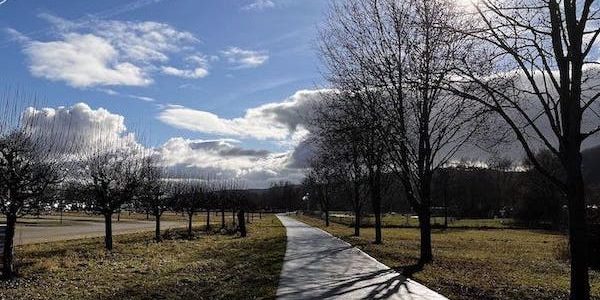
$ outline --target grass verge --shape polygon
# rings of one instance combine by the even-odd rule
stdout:
[[[17,248],[17,258],[19,262],[19,277],[14,280],[0,283],[0,299],[219,299],[274,299],[285,250],[285,229],[274,215],[266,215],[261,219],[256,219],[249,226],[249,234],[247,238],[203,232],[200,227],[196,230],[194,239],[188,240],[181,238],[183,230],[164,234],[167,239],[160,243],[152,242],[152,233],[140,233],[114,236],[114,252],[106,253],[103,249],[103,238],[84,239],[40,244],[25,245]]]
[[[493,229],[484,230],[462,229],[434,230],[432,235],[434,256],[434,262],[419,271],[415,269],[419,254],[419,230],[412,228],[386,228],[382,230],[384,244],[374,245],[374,228],[362,228],[360,237],[353,237],[353,228],[333,222],[329,227],[325,227],[322,220],[306,216],[296,216],[300,221],[321,228],[361,249],[385,264],[405,274],[432,289],[451,299],[568,299],[569,281],[569,263],[561,259],[558,253],[566,241],[566,236],[550,232],[527,230]],[[593,299],[600,299],[600,272],[590,271],[590,280]]]

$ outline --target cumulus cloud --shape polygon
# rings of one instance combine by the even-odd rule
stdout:
[[[225,50],[221,51],[221,53],[228,63],[232,64],[235,68],[239,69],[244,68],[252,68],[257,67],[267,62],[269,55],[264,51],[259,51],[247,50],[236,47],[230,47]]]
[[[120,147],[140,147],[133,133],[127,131],[123,116],[112,113],[103,108],[93,109],[85,103],[78,103],[69,107],[45,108],[38,109],[30,106],[23,112],[22,121],[33,136],[49,143],[54,143],[53,147],[69,154],[77,155],[87,151],[92,151],[101,147],[113,146]]]
[[[169,106],[159,114],[158,119],[165,123],[178,128],[222,136],[254,138],[262,140],[276,140],[280,141],[291,140],[299,141],[303,132],[303,123],[305,118],[310,112],[326,90],[301,90],[281,102],[268,103],[257,107],[248,109],[242,117],[230,119],[222,118],[210,112],[179,106]]]
[[[41,14],[40,17],[50,22],[58,34],[58,39],[47,41],[32,40],[13,29],[8,29],[9,34],[22,43],[24,52],[29,59],[29,69],[34,76],[56,81],[62,81],[72,86],[81,88],[99,86],[144,86],[153,83],[151,73],[160,69],[164,74],[189,78],[201,78],[208,75],[206,60],[201,64],[196,60],[194,68],[188,69],[181,69],[163,65],[169,61],[172,53],[190,52],[194,53],[194,47],[198,40],[191,33],[178,30],[167,24],[155,22],[137,22],[94,19],[78,23],[72,22],[53,15]]]
[[[154,148],[146,148],[137,141],[136,135],[127,129],[124,117],[102,108],[95,109],[84,103],[78,103],[68,107],[46,108],[27,108],[22,115],[22,119],[33,136],[54,144],[55,148],[71,158],[78,159],[98,149],[102,150],[107,147],[118,147],[134,149],[142,149],[157,156],[173,177],[198,176],[209,176],[221,179],[235,178],[246,182],[248,188],[267,188],[271,182],[286,180],[298,183],[302,178],[304,150],[289,150],[277,152],[261,149],[245,148],[240,141],[233,139],[198,140],[175,137],[169,139],[165,143]]]
[[[101,85],[119,85],[140,86],[149,85],[152,81],[140,67],[127,62],[118,62],[118,51],[106,40],[93,35],[67,34],[62,41],[44,42],[32,41],[25,46],[24,51],[30,58],[30,71],[34,76],[56,81],[64,81],[75,87],[85,87]]]
[[[254,0],[254,1],[242,7],[243,10],[262,10],[275,7],[275,3],[271,0]]]
[[[176,137],[170,139],[156,150],[165,165],[170,169],[173,176],[179,176],[210,175],[221,179],[235,178],[245,181],[250,188],[264,188],[269,186],[271,182],[282,180],[290,180],[298,183],[302,175],[302,171],[291,166],[292,151],[276,153],[264,150],[257,150],[240,147],[238,141],[229,139],[217,140],[193,140]]]

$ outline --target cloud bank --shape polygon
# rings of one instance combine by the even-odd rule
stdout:
[[[236,178],[244,181],[249,188],[266,188],[273,182],[284,180],[299,183],[303,176],[303,153],[293,149],[277,152],[261,149],[253,149],[241,146],[241,142],[234,139],[225,139],[203,140],[178,137],[170,138],[164,143],[153,148],[146,148],[136,139],[136,134],[128,130],[123,116],[101,108],[95,109],[84,103],[78,103],[68,107],[46,108],[27,108],[23,113],[22,118],[33,135],[47,141],[59,141],[60,149],[76,159],[95,149],[101,149],[107,145],[147,150],[157,156],[170,174],[176,177],[209,175],[217,178],[226,179]]]
[[[82,88],[101,86],[147,86],[153,82],[152,74],[158,70],[167,75],[196,79],[208,76],[208,66],[195,49],[198,40],[192,33],[178,30],[168,24],[156,22],[136,22],[93,19],[85,22],[75,23],[53,15],[43,14],[39,16],[49,22],[58,35],[58,39],[47,41],[33,40],[13,29],[6,30],[23,44],[23,53],[28,57],[29,69],[33,76],[55,81],[62,81],[73,87]],[[172,60],[174,54],[189,53],[184,67],[165,65]]]
[[[262,140],[271,140],[282,141],[290,139],[299,140],[300,136],[305,130],[303,124],[307,115],[309,115],[321,98],[323,93],[329,90],[300,90],[282,101],[269,103],[253,108],[248,109],[242,117],[227,119],[210,112],[179,106],[170,106],[159,113],[158,119],[163,122],[176,128],[227,137],[246,138],[252,138]]]

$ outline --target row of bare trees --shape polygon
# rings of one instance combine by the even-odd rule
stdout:
[[[320,52],[327,70],[326,75],[332,89],[324,93],[322,102],[309,124],[316,153],[309,178],[317,183],[326,203],[329,194],[326,188],[342,176],[354,184],[353,195],[359,198],[361,186],[365,187],[375,217],[376,243],[381,243],[380,216],[381,194],[385,186],[382,174],[392,174],[401,185],[405,196],[418,216],[421,234],[420,264],[433,260],[431,241],[431,187],[434,173],[449,163],[460,151],[488,147],[500,142],[513,142],[521,146],[532,168],[556,186],[566,196],[569,215],[569,235],[571,259],[571,298],[589,299],[586,209],[581,152],[584,142],[600,131],[598,76],[596,39],[600,33],[598,18],[600,8],[595,0],[506,0],[481,0],[469,5],[450,0],[349,0],[334,2],[320,36]],[[539,151],[551,154],[560,163],[561,171],[556,173],[539,161]],[[362,201],[354,199],[355,212],[359,215]]]
[[[201,211],[206,211],[206,229],[211,230],[210,215],[211,209],[221,209],[221,229],[226,229],[225,210],[238,211],[237,229],[242,236],[246,236],[245,215],[247,201],[243,182],[233,179],[228,180],[213,178],[209,176],[171,176],[152,149],[148,149],[126,137],[118,136],[108,136],[101,131],[88,133],[92,136],[79,139],[71,134],[70,124],[61,124],[60,128],[47,128],[44,120],[52,115],[28,115],[21,112],[33,109],[20,107],[21,100],[14,94],[6,94],[1,114],[7,116],[0,125],[0,210],[6,219],[6,232],[2,257],[2,276],[10,279],[14,274],[14,236],[18,218],[28,214],[38,214],[43,210],[54,207],[62,209],[67,206],[76,207],[85,211],[102,215],[105,222],[105,248],[109,251],[113,250],[112,228],[113,216],[125,209],[143,211],[153,215],[156,223],[155,240],[160,243],[161,237],[160,219],[166,210],[188,215],[188,236],[192,237],[193,217]]]

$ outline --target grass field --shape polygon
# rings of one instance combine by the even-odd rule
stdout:
[[[463,219],[449,218],[448,222],[448,226],[452,228],[465,228],[500,229],[519,228],[523,227],[517,224],[511,219]],[[418,218],[409,215],[397,214],[384,214],[382,217],[382,227],[418,227]],[[332,213],[330,216],[330,221],[347,225],[352,225],[354,222],[354,216],[347,213]],[[373,227],[375,222],[374,217],[372,216],[364,216],[361,221],[361,227]],[[430,222],[434,225],[444,225],[444,217],[432,217]]]
[[[29,215],[19,219],[19,222],[25,223],[30,222],[35,222],[40,219],[44,220],[48,223],[59,223],[60,219],[60,215],[55,212],[48,214],[44,214],[38,217]],[[103,215],[80,212],[66,212],[62,214],[65,221],[81,219],[87,220],[91,218],[103,222]],[[119,219],[124,221],[131,220],[148,220],[153,221],[154,217],[152,214],[148,215],[141,213],[136,213],[122,212]],[[177,213],[168,211],[163,213],[161,217],[161,221],[187,221],[187,214]],[[206,211],[198,211],[193,218],[194,222],[205,222],[206,218]],[[211,223],[220,223],[221,219],[221,215],[219,211],[211,211],[210,215]],[[232,217],[232,211],[226,211],[225,214],[226,221],[231,221]],[[113,216],[114,221],[118,220],[118,215],[116,212]],[[257,213],[253,213],[254,218],[258,218],[259,214]]]
[[[525,230],[498,229],[477,230],[476,229],[452,229],[444,230],[434,230],[432,235],[434,256],[434,262],[410,277],[452,299],[568,299],[569,281],[569,263],[558,257],[559,250],[566,242],[566,237],[552,232]],[[400,271],[412,273],[411,267],[418,261],[419,249],[419,233],[417,229],[409,228],[383,228],[383,245],[376,245],[371,243],[374,239],[374,228],[363,228],[360,237],[352,237],[353,229],[345,225],[333,223],[326,228],[321,220],[312,217],[298,216],[299,220],[321,228],[360,248],[385,264]],[[591,271],[590,276],[593,299],[600,299],[600,272]]]
[[[152,233],[143,233],[115,236],[114,252],[109,254],[103,250],[103,239],[99,238],[26,245],[16,249],[17,259],[19,263],[19,277],[11,282],[0,282],[0,299],[221,299],[273,299],[275,294],[285,249],[285,229],[274,215],[266,215],[261,219],[256,218],[249,226],[249,234],[247,238],[203,232],[199,226],[193,240],[186,240],[181,230],[165,233],[166,240],[159,244],[152,241]]]

